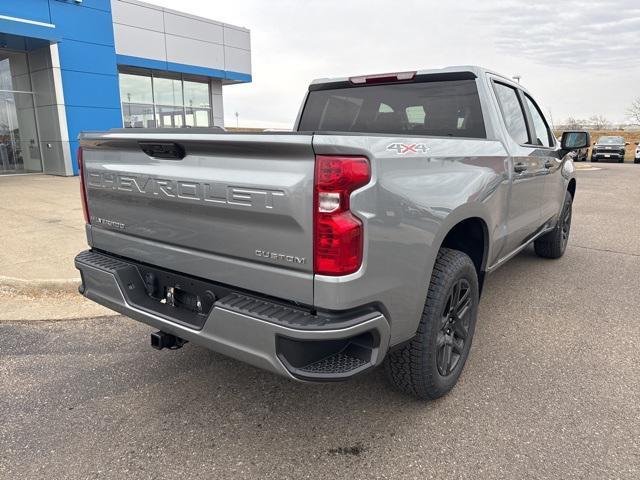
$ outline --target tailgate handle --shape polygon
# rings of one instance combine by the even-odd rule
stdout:
[[[176,160],[182,160],[185,156],[185,149],[179,144],[172,142],[139,142],[140,147],[146,155],[154,158]]]

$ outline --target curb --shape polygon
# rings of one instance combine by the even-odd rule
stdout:
[[[64,279],[38,279],[28,280],[0,275],[0,288],[9,289],[15,294],[30,295],[36,296],[49,294],[72,293],[77,294],[80,283],[80,278]]]
[[[118,314],[96,303],[90,301],[78,293],[80,278],[62,279],[40,279],[28,280],[4,276],[0,276],[0,325],[4,322],[62,321],[75,320],[86,320],[118,315]]]
[[[27,324],[38,323],[43,324],[47,323],[68,322],[78,322],[90,320],[96,320],[114,318],[121,316],[114,312],[115,313],[110,313],[90,315],[79,317],[42,318],[25,319],[17,318],[0,318],[0,326],[2,323],[9,324]]]

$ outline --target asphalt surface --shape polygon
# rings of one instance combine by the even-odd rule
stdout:
[[[119,316],[90,320],[47,322],[0,322],[0,478],[388,478],[547,478],[640,479],[640,223],[640,165],[599,165],[603,170],[579,172],[572,236],[566,255],[559,261],[540,260],[529,249],[487,279],[471,356],[457,387],[441,401],[422,403],[390,390],[380,369],[343,384],[314,385],[294,383],[191,345],[175,352],[156,352],[148,346],[150,328]]]

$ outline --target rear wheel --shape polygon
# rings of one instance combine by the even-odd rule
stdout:
[[[392,352],[387,356],[385,367],[389,380],[394,387],[404,392],[422,399],[435,399],[448,393],[457,382],[469,353],[475,327],[479,295],[478,280],[474,264],[465,253],[443,247],[438,253],[421,318],[416,335],[408,344]]]
[[[572,197],[570,193],[566,191],[563,208],[556,226],[554,230],[546,234],[534,241],[534,246],[536,254],[541,257],[556,259],[561,257],[565,252],[570,233],[572,214]]]

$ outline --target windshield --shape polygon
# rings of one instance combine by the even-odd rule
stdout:
[[[625,143],[623,137],[615,136],[601,136],[603,137],[599,137],[597,143],[600,144],[623,144]]]
[[[408,135],[442,136],[486,138],[485,128],[477,88],[474,80],[446,80],[396,84],[374,85],[317,90],[310,91],[300,120],[299,131],[321,131],[375,133],[389,134],[401,136]]]

